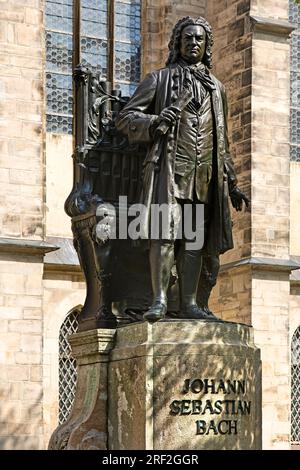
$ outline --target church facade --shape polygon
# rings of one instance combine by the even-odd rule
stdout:
[[[177,20],[184,16],[204,16],[212,24],[214,35],[213,72],[226,87],[229,105],[229,139],[241,189],[251,198],[251,208],[238,214],[232,211],[234,248],[222,257],[222,268],[210,302],[211,309],[223,319],[253,325],[256,345],[262,350],[263,449],[290,449],[300,446],[300,224],[298,214],[300,203],[300,22],[300,5],[294,0],[80,0],[8,0],[0,5],[0,93],[1,97],[0,148],[1,207],[0,212],[0,413],[0,449],[46,449],[52,431],[67,418],[73,401],[76,379],[76,365],[70,351],[67,336],[77,330],[78,316],[85,297],[85,283],[73,245],[70,220],[64,212],[64,202],[72,187],[73,115],[72,67],[80,62],[99,73],[125,95],[131,95],[137,84],[146,73],[164,66],[171,29]]]

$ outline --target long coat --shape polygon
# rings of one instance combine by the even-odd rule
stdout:
[[[177,141],[177,133],[180,121],[175,124],[167,134],[153,138],[151,131],[151,125],[163,109],[173,104],[182,93],[184,76],[184,68],[177,63],[170,66],[148,74],[138,87],[128,103],[119,114],[116,123],[117,128],[128,137],[130,143],[148,143],[148,151],[144,164],[144,179],[142,201],[147,207],[146,230],[148,234],[150,215],[150,203],[160,204],[167,203],[170,210],[170,220],[168,236],[163,238],[174,239],[174,208],[176,204],[174,193],[174,171]],[[205,247],[205,253],[212,255],[223,253],[233,247],[232,232],[232,225],[228,202],[228,184],[231,188],[236,185],[236,178],[233,164],[229,149],[227,130],[227,102],[224,86],[211,74],[209,74],[216,87],[211,93],[214,129],[212,208]]]

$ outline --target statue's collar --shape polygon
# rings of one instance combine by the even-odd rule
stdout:
[[[211,76],[207,67],[202,63],[196,65],[192,64],[189,64],[181,58],[180,58],[178,62],[179,66],[183,68],[184,77],[187,83],[192,83],[192,76],[193,76],[202,83],[203,86],[210,91],[215,90],[215,84]]]
[[[191,64],[186,61],[182,58],[180,57],[178,61],[178,64],[183,68],[189,68],[189,69],[193,74],[193,71],[197,71],[203,73],[209,74],[209,70],[208,69],[202,62],[198,64]]]

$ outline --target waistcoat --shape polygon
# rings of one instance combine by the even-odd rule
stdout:
[[[175,198],[182,199],[194,200],[195,196],[198,201],[204,203],[208,203],[209,195],[209,184],[211,180],[212,172],[213,130],[213,123],[211,99],[211,95],[198,80],[196,81],[194,77],[193,90],[196,85],[198,89],[197,95],[202,98],[200,103],[193,99],[182,112],[178,132],[177,148],[175,162]]]

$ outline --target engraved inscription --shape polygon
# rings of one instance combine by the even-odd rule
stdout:
[[[238,434],[239,417],[250,415],[252,411],[252,402],[246,399],[247,384],[247,380],[231,380],[200,378],[194,379],[185,379],[181,393],[185,395],[189,393],[201,395],[196,399],[175,399],[169,405],[169,412],[171,416],[194,415],[200,415],[202,418],[195,421],[196,429],[196,435],[234,435]],[[213,399],[213,395],[217,395],[217,399]],[[219,396],[224,395],[224,399]],[[230,394],[230,398],[226,396]],[[234,394],[234,399],[231,398]],[[210,396],[206,398],[205,395]]]

